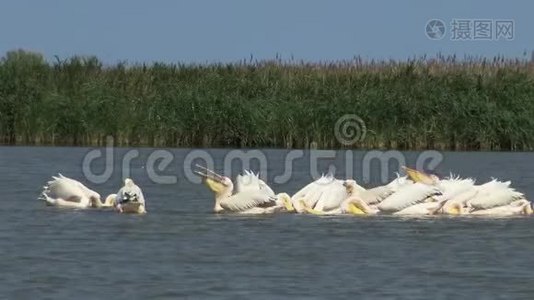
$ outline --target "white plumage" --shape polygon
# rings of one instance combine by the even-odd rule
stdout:
[[[522,209],[529,215],[530,203],[524,199],[524,195],[510,187],[511,181],[502,182],[495,179],[481,185],[475,185],[474,180],[470,179],[463,179],[451,175],[449,178],[441,180],[435,176],[430,176],[422,172],[406,168],[411,177],[426,183],[427,185],[439,188],[441,195],[435,196],[434,199],[443,204],[439,212],[449,214],[467,214],[502,215],[506,215],[521,209],[517,209],[517,205],[512,205],[512,203],[518,203],[517,201],[526,201],[520,203],[524,204]],[[527,209],[525,203],[529,204]]]
[[[342,205],[347,198],[353,193],[365,190],[352,180],[342,180],[336,179],[331,175],[323,175],[318,179],[304,187],[291,197],[291,202],[295,210],[300,213],[305,212],[312,212],[316,214],[326,213],[331,214],[337,214],[342,212]]]
[[[528,215],[532,214],[532,210],[530,201],[525,200],[518,200],[514,201],[507,205],[499,206],[487,209],[478,210],[471,212],[472,215],[501,216],[519,215],[522,214]]]
[[[419,203],[405,208],[399,211],[392,213],[395,215],[429,215],[434,214],[441,206],[441,202],[437,202],[433,201],[435,202],[429,202]]]
[[[371,205],[377,204],[379,203],[405,186],[413,184],[413,181],[409,180],[406,176],[401,177],[397,175],[397,178],[391,182],[389,184],[361,191],[359,193],[360,198],[368,204]]]
[[[481,209],[487,209],[495,207],[508,205],[514,201],[519,200],[524,198],[523,194],[518,192],[514,189],[509,187],[510,182],[501,182],[494,179],[494,180],[479,186],[476,186],[477,194],[471,199],[466,201],[468,206],[476,210]]]
[[[262,192],[256,191],[247,190],[233,195],[220,201],[220,206],[227,211],[236,212],[240,212],[245,211],[252,208],[260,206],[272,206],[276,205],[276,198],[269,196]]]
[[[451,174],[448,178],[440,179],[436,176],[406,168],[409,178],[399,176],[388,184],[366,190],[353,180],[339,180],[330,175],[324,175],[301,189],[291,197],[285,193],[277,194],[256,174],[248,170],[237,176],[235,187],[230,179],[198,165],[204,172],[196,171],[215,194],[215,202],[214,211],[219,212],[231,212],[249,214],[260,214],[286,210],[316,214],[337,214],[348,213],[357,215],[368,214],[418,215],[441,214],[464,214],[494,216],[523,215],[533,214],[531,204],[523,194],[510,187],[510,181],[503,182],[495,179],[477,186],[473,179],[463,179]],[[115,194],[109,195],[103,204],[98,193],[90,189],[78,181],[59,174],[51,179],[44,188],[41,199],[50,205],[72,208],[107,207],[115,205],[120,212],[144,213],[146,204],[142,190],[129,178],[124,181],[124,186]]]
[[[48,205],[70,208],[77,208],[82,209],[89,208],[97,202],[100,203],[100,195],[96,192],[88,188],[80,182],[62,175],[63,174],[58,174],[58,176],[52,176],[53,180],[49,181],[43,190],[41,199],[45,200]]]
[[[203,171],[196,171],[197,174],[204,178],[206,184],[215,194],[215,201],[214,212],[229,212],[249,214],[256,214],[271,213],[285,208],[282,199],[290,198],[285,194],[275,195],[273,190],[256,174],[250,171],[245,170],[243,175],[238,175],[236,179],[236,186],[234,194],[234,185],[228,177],[221,176],[213,171],[197,165]]]
[[[439,189],[437,187],[428,185],[421,183],[414,183],[416,184],[407,185],[403,186],[400,190],[390,196],[381,202],[377,207],[382,212],[391,213],[399,211],[416,204],[425,201],[428,197],[436,195],[440,193]]]
[[[325,190],[331,184],[335,184],[335,179],[331,176],[323,176],[318,179],[305,186],[296,193],[291,197],[291,202],[296,211],[300,213],[304,212],[304,208],[301,204],[302,200],[307,207],[313,208]]]
[[[124,182],[124,186],[120,188],[116,194],[116,198],[115,200],[117,208],[120,212],[137,213],[146,213],[146,208],[145,199],[142,191],[140,187],[135,184],[132,179],[126,178]]]
[[[459,195],[473,190],[474,186],[474,180],[470,179],[462,179],[456,176],[456,177],[452,175],[448,178],[438,181],[436,185],[439,189],[442,195],[436,196],[437,201],[444,201],[453,199]]]

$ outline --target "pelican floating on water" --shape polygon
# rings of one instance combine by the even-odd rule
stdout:
[[[451,176],[445,179],[440,179],[434,175],[430,175],[408,168],[404,168],[414,181],[438,188],[441,192],[441,195],[437,196],[437,200],[443,204],[439,212],[447,214],[495,215],[532,214],[530,202],[525,199],[523,194],[510,187],[511,181],[502,182],[495,179],[481,185],[475,185],[474,180],[470,179],[461,179],[458,177]]]
[[[142,214],[146,213],[145,200],[143,193],[140,187],[135,184],[132,179],[126,178],[124,181],[124,186],[115,194],[110,194],[107,198],[112,200],[116,205],[116,209],[121,213],[135,213]]]
[[[85,209],[93,207],[101,208],[102,207],[113,207],[114,203],[112,198],[108,198],[102,203],[100,194],[88,188],[79,181],[66,177],[59,173],[58,176],[53,176],[51,181],[50,181],[45,185],[42,193],[40,199],[44,200],[48,205],[69,208]]]
[[[493,216],[497,215],[499,216],[522,215],[529,215],[533,214],[533,210],[529,201],[522,199],[523,200],[518,200],[511,203],[507,205],[500,206],[487,209],[476,210],[471,212],[471,215],[486,215]]]
[[[336,179],[331,174],[321,176],[320,178],[305,186],[291,197],[291,202],[285,203],[288,211],[295,211],[298,213],[308,213],[318,215],[332,215],[348,213],[357,214],[365,214],[360,209],[352,203],[361,199],[361,193],[366,192],[364,188],[358,185],[356,181],[351,179],[345,180]],[[370,193],[368,198],[375,198]]]
[[[398,186],[398,190],[397,190],[377,204],[369,204],[357,194],[350,198],[350,205],[353,205],[365,214],[371,215],[380,214],[407,215],[429,215],[434,214],[442,207],[442,202],[439,202],[434,199],[434,195],[439,195],[439,191],[434,187],[419,183],[411,183],[411,181],[407,181],[408,183]],[[357,212],[356,214],[362,214],[353,209],[348,212],[350,213]]]
[[[439,189],[421,183],[415,184],[405,176],[399,176],[387,185],[366,189],[357,184],[355,180],[340,180],[328,175],[320,178],[304,187],[291,198],[291,204],[297,212],[305,212],[315,214],[342,214],[346,213],[358,215],[369,214],[431,214],[441,207],[441,203],[433,203],[431,196],[439,194]]]
[[[275,195],[273,191],[263,180],[259,179],[259,176],[249,171],[245,171],[243,175],[238,175],[236,181],[236,188],[234,192],[234,184],[230,178],[220,175],[213,171],[201,166],[197,165],[200,170],[194,172],[203,178],[205,183],[215,194],[215,204],[213,209],[215,213],[228,212],[250,214],[260,214],[273,213],[278,211],[285,210],[286,205],[283,204],[289,202],[289,196],[284,193]]]

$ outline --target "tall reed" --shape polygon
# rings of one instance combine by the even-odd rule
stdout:
[[[19,50],[6,53],[0,62],[0,144],[103,145],[107,136],[112,135],[118,145],[189,147],[281,147],[306,148],[312,144],[320,148],[337,148],[342,147],[367,148],[482,150],[533,150],[534,143],[534,63],[520,60],[507,60],[503,58],[458,60],[454,57],[423,58],[404,61],[364,61],[356,56],[353,60],[313,63],[277,60],[218,64],[126,64],[104,65],[95,57],[74,57],[64,60],[47,61],[39,54]],[[365,139],[349,146],[341,144],[334,135],[335,122],[345,114],[356,114],[364,121],[367,129]]]

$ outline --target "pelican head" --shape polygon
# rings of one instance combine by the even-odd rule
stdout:
[[[343,181],[343,185],[346,189],[346,190],[349,195],[353,195],[356,191],[357,192],[364,190],[361,186],[359,186],[355,180],[351,179],[346,179],[348,180]]]
[[[90,196],[89,199],[90,201],[89,202],[91,207],[100,207],[101,202],[101,198],[99,197]]]
[[[441,212],[444,214],[453,215],[461,215],[466,213],[466,211],[461,203],[457,202],[453,202],[449,203],[447,200],[441,208]]]
[[[233,184],[230,178],[220,175],[213,171],[204,167],[197,165],[200,170],[196,170],[195,173],[204,179],[204,182],[208,187],[211,190],[215,193],[215,204],[214,211],[219,212],[223,210],[219,203],[223,198],[227,197],[232,195],[233,189]]]
[[[434,185],[438,183],[439,183],[440,179],[435,175],[431,174],[427,174],[421,171],[416,170],[404,166],[403,168],[411,180],[415,182],[419,182],[430,185]]]
[[[116,204],[116,200],[117,194],[111,194],[107,196],[104,203],[103,204],[104,207],[114,207]]]
[[[278,201],[283,205],[288,212],[294,212],[296,211],[291,201],[291,197],[286,193],[279,193],[277,196]]]
[[[102,202],[101,203],[101,198],[100,194],[97,193],[93,191],[92,190],[89,194],[89,198],[91,206],[94,207],[100,207]]]
[[[528,215],[532,215],[534,212],[532,208],[532,204],[530,202],[524,206],[523,209],[523,214]]]
[[[132,179],[128,178],[127,177],[124,181],[124,185],[127,187],[133,187],[135,185]]]
[[[529,215],[533,214],[533,211],[531,202],[525,199],[520,199],[522,200],[518,200],[511,203],[512,206],[520,207],[522,208],[520,214]]]

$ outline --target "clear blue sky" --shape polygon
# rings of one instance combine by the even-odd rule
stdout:
[[[132,62],[171,61],[194,62],[234,61],[253,56],[257,58],[274,58],[278,52],[283,58],[293,57],[310,61],[344,59],[359,55],[365,58],[398,59],[440,52],[447,54],[491,56],[501,54],[510,57],[525,57],[522,53],[534,50],[534,1],[468,1],[464,0],[444,1],[379,1],[375,0],[359,1],[274,0],[264,1],[239,0],[151,1],[127,0],[108,1],[101,0],[83,1],[61,0],[51,1],[5,0],[0,3],[0,52],[21,48],[40,52],[49,58],[57,55],[63,58],[76,54],[97,56],[109,64],[122,60]],[[450,41],[450,23],[453,18],[474,19],[515,19],[515,39],[511,41]],[[447,23],[446,37],[439,41],[429,40],[424,33],[428,19],[439,18]]]

